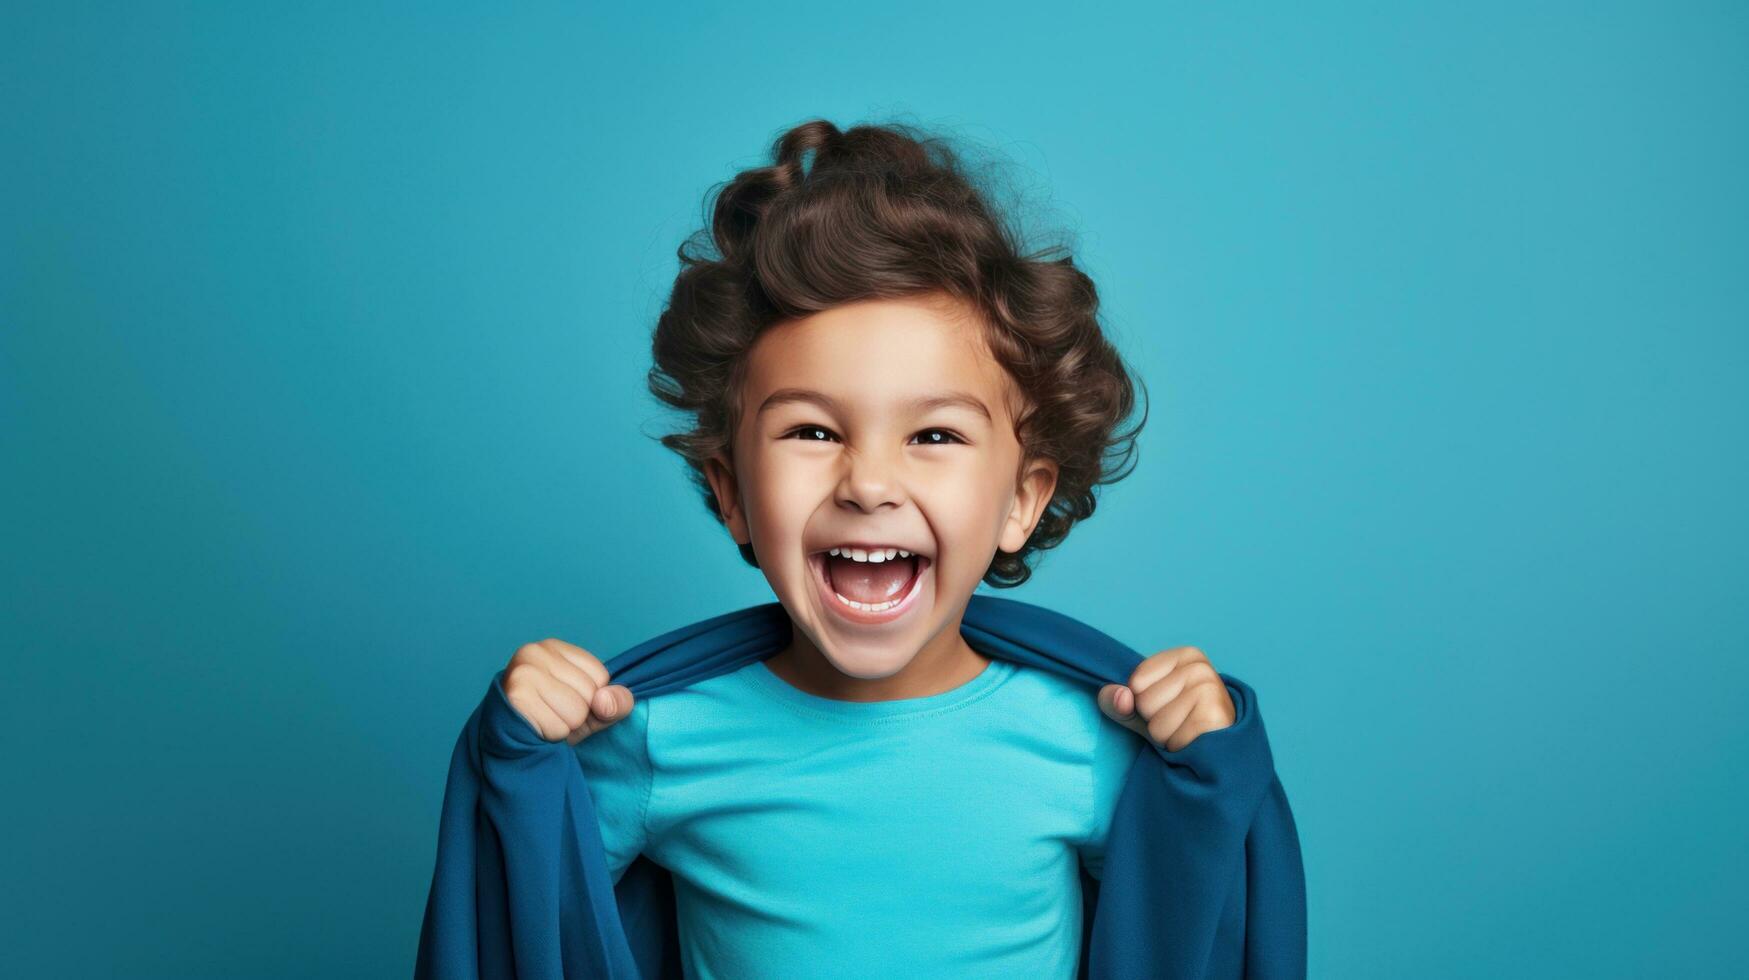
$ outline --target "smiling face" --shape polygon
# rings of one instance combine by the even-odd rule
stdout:
[[[938,293],[925,297],[857,302],[773,326],[760,336],[749,353],[732,461],[715,457],[705,470],[734,540],[753,545],[759,565],[796,628],[790,647],[770,660],[773,670],[800,687],[843,700],[879,700],[925,696],[969,680],[987,663],[960,636],[961,614],[997,550],[1021,550],[1050,500],[1058,468],[1048,460],[1023,461],[1013,425],[1021,394],[989,352],[970,309]],[[861,564],[827,554],[843,543],[867,552],[884,544],[922,557]],[[866,609],[848,605],[840,596],[863,601]],[[889,596],[899,604],[882,610],[880,600]]]

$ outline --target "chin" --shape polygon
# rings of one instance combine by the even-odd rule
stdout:
[[[916,648],[908,646],[902,649],[885,649],[848,653],[836,650],[829,644],[821,644],[820,648],[824,657],[840,673],[863,680],[875,680],[893,676],[905,668],[915,657],[918,652]]]
[[[799,630],[830,665],[844,675],[864,680],[880,679],[894,675],[906,667],[915,657],[921,648],[916,641],[896,636],[851,638],[838,637],[819,623],[819,612],[805,604],[800,607],[790,603],[785,604],[795,629]]]

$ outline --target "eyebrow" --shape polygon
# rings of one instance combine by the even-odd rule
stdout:
[[[993,424],[994,420],[990,411],[983,401],[968,393],[957,391],[946,391],[916,397],[902,404],[919,412],[946,407],[960,407],[975,411]],[[841,411],[836,400],[824,393],[808,389],[791,387],[777,390],[766,398],[755,413],[756,418],[767,410],[788,403],[812,403],[835,412]]]

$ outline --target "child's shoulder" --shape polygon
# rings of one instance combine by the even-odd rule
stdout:
[[[1089,750],[1105,758],[1108,765],[1116,765],[1135,756],[1143,741],[1129,729],[1105,715],[1098,705],[1098,687],[1042,668],[1017,665],[1016,675],[1006,686],[1013,689],[1016,697],[1032,701],[1041,711],[1041,717],[1051,716],[1082,733]]]
[[[1024,711],[1038,723],[1058,728],[1064,738],[1073,738],[1091,753],[1098,746],[1112,742],[1110,733],[1103,730],[1106,724],[1120,731],[1128,731],[1104,715],[1097,703],[1097,688],[1085,682],[1043,668],[1015,663],[1014,674],[1003,686],[1004,710],[1016,709]]]
[[[992,666],[1006,663],[1014,673],[1005,686],[1013,695],[1059,706],[1064,710],[1084,716],[1087,708],[1099,715],[1095,689],[1081,682],[1046,669],[1009,661],[993,661]]]

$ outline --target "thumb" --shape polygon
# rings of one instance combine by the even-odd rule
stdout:
[[[1147,722],[1136,713],[1134,693],[1126,686],[1118,684],[1108,684],[1100,689],[1097,700],[1101,711],[1109,718],[1143,737],[1148,737]]]
[[[597,689],[590,705],[590,713],[582,728],[572,734],[568,740],[573,746],[585,738],[612,725],[630,714],[636,699],[625,685],[606,685]]]
[[[633,693],[624,685],[612,684],[599,688],[592,703],[592,715],[601,721],[601,727],[614,723],[629,714],[635,702]]]

